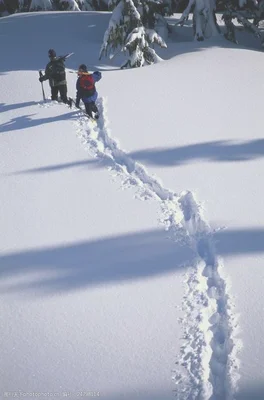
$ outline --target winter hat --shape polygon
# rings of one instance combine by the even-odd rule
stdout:
[[[51,58],[55,58],[56,57],[56,53],[54,49],[49,49],[48,54],[49,57]]]
[[[87,72],[87,66],[85,64],[81,64],[79,67],[79,71]]]

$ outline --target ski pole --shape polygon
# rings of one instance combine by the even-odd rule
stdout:
[[[43,82],[41,82],[42,89],[42,93],[44,102],[46,102],[45,92],[44,91]],[[43,76],[42,71],[39,71],[39,76],[42,77]]]

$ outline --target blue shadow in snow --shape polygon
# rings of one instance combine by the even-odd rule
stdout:
[[[2,281],[0,292],[7,293],[11,291],[20,291],[30,290],[39,291],[44,294],[60,291],[70,290],[97,285],[130,280],[143,279],[179,270],[191,265],[197,256],[189,247],[168,239],[165,231],[160,230],[147,231],[69,245],[23,251],[0,256],[0,270]],[[214,235],[216,246],[216,252],[222,256],[256,253],[264,253],[264,229],[252,229],[220,231]],[[29,273],[29,282],[18,283],[10,288],[4,284],[4,279],[22,275],[26,278]],[[32,282],[31,274],[40,272],[40,277]]]
[[[28,102],[27,102],[12,104],[0,103],[0,112],[4,112],[21,108],[35,105],[39,104],[42,102],[30,101]]]
[[[1,41],[1,50],[5,57],[1,57],[0,69],[0,73],[13,72],[26,70],[29,71],[36,71],[36,81],[38,78],[38,71],[43,70],[49,61],[47,52],[51,47],[55,49],[58,55],[64,55],[68,53],[74,52],[74,54],[66,60],[66,67],[72,69],[77,70],[80,63],[85,63],[90,70],[100,69],[99,54],[105,32],[109,24],[110,13],[63,12],[59,13],[54,13],[21,13],[5,18],[0,18],[0,30],[2,35],[9,39]],[[36,31],[38,35],[37,40],[31,40]]]
[[[69,245],[29,250],[14,253],[4,254],[0,257],[0,271],[1,277],[0,290],[3,294],[15,291],[28,291],[32,290],[41,294],[48,294],[60,291],[68,291],[91,286],[132,280],[143,279],[181,270],[188,266],[192,266],[198,255],[186,244],[181,244],[168,239],[166,231],[156,230],[118,236],[91,241],[86,241]],[[218,231],[214,236],[216,247],[216,252],[222,256],[258,253],[264,253],[264,229],[253,229]],[[13,278],[17,276],[24,276],[23,283],[18,282],[12,286],[5,283],[5,279]],[[32,283],[32,273],[38,277]]]
[[[3,293],[32,290],[45,294],[61,291],[68,291],[90,286],[132,280],[142,279],[179,270],[191,264],[195,255],[189,247],[178,244],[168,239],[165,231],[157,230],[106,238],[99,240],[76,243],[69,245],[29,250],[11,254],[1,255],[0,260],[0,271],[2,279],[0,290]],[[24,281],[11,287],[5,284],[4,279],[17,276],[24,276]],[[40,274],[38,278],[32,283],[31,273]]]
[[[127,155],[134,160],[147,165],[154,165],[166,167],[178,166],[200,160],[215,162],[231,162],[248,161],[259,158],[264,157],[264,139],[260,139],[239,143],[234,143],[231,141],[220,141],[204,143],[166,149],[157,149],[143,150],[131,153]],[[108,165],[107,159],[95,159],[75,162],[48,166],[35,169],[22,170],[15,173],[16,174],[22,174],[54,172],[69,168],[88,167],[100,168]]]
[[[62,170],[74,168],[81,168],[79,167],[87,168],[91,166],[94,167],[96,166],[99,167],[101,166],[104,167],[108,165],[106,160],[99,158],[95,158],[97,159],[87,160],[83,160],[75,162],[72,162],[54,165],[25,170],[19,171],[11,174],[13,175],[28,174],[34,174],[52,172],[58,172]]]
[[[4,133],[12,131],[21,130],[25,129],[26,128],[30,128],[41,125],[57,121],[66,120],[67,120],[72,117],[76,114],[76,110],[68,113],[62,114],[58,116],[45,118],[34,119],[30,118],[30,117],[35,114],[21,116],[14,118],[7,122],[0,125],[0,133]]]
[[[173,148],[166,148],[143,150],[131,153],[130,156],[137,161],[150,165],[173,166],[177,166],[198,160],[202,160],[216,162],[224,162],[247,161],[256,158],[264,157],[264,139],[258,139],[237,143],[230,141],[217,141],[201,143]]]
[[[262,384],[256,384],[254,385],[249,386],[251,387],[244,388],[238,391],[239,392],[235,395],[235,399],[238,400],[263,400],[264,398],[264,385]]]
[[[231,230],[227,229],[222,231],[218,231],[214,236],[214,241],[215,239],[217,253],[224,256],[231,255],[235,255],[253,253],[264,253],[264,230],[259,228],[246,228],[248,229],[235,230]]]

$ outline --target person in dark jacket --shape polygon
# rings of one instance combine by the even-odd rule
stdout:
[[[93,72],[94,73],[89,73],[85,64],[81,64],[78,70],[78,78],[76,84],[77,93],[76,96],[76,105],[78,108],[81,100],[83,101],[87,114],[92,118],[99,119],[99,114],[98,109],[95,102],[96,102],[98,95],[95,87],[95,83],[101,79],[101,72],[97,71]]]
[[[49,49],[48,54],[50,61],[46,66],[45,73],[44,75],[40,76],[39,81],[42,82],[48,79],[51,89],[51,100],[58,100],[58,92],[61,98],[64,103],[71,105],[71,101],[67,97],[67,85],[65,69],[65,64],[64,64],[66,56],[57,57],[54,49]]]

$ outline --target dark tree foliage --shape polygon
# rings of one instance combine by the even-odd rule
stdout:
[[[264,0],[216,0],[216,4],[211,0],[207,1],[203,0],[188,0],[187,3],[180,0],[165,0],[170,2],[170,9],[173,10],[177,7],[182,9],[183,4],[185,7],[180,18],[175,25],[183,26],[188,19],[190,14],[192,14],[193,27],[195,39],[199,41],[216,34],[220,32],[220,28],[217,23],[215,12],[222,12],[226,31],[224,35],[228,40],[238,43],[236,37],[236,29],[244,29],[249,32],[253,33],[256,38],[260,40],[261,44],[264,45],[263,30],[258,24],[264,19]]]
[[[236,31],[236,27],[233,22],[233,20],[237,22],[244,27],[244,29],[253,34],[256,38],[260,40],[262,46],[264,46],[264,37],[261,30],[259,26],[260,21],[264,20],[264,0],[261,0],[257,3],[252,0],[249,0],[244,3],[242,8],[237,0],[229,0],[227,1],[219,1],[218,5],[223,11],[223,19],[225,23],[226,29],[225,35],[226,39],[231,41],[235,43],[238,43],[235,32]]]
[[[0,3],[1,9],[0,7],[1,12],[6,11],[10,14],[16,12],[19,6],[18,0],[3,0]]]
[[[17,0],[0,0],[0,14],[6,12],[12,14],[18,12],[29,12],[32,0],[24,0],[20,2]],[[84,6],[84,2],[89,5],[91,10],[98,11],[108,11],[108,4],[107,0],[75,0],[80,9],[86,11],[87,7]],[[63,1],[57,0],[51,0],[52,6],[55,11],[63,11],[68,10],[69,5],[67,0]]]

